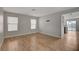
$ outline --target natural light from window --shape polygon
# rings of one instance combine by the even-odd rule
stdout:
[[[36,19],[31,19],[31,29],[36,29]]]
[[[17,31],[18,29],[18,17],[10,17],[9,15],[8,20],[8,31]]]

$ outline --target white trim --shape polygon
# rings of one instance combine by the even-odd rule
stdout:
[[[35,33],[36,33],[38,32],[34,32],[30,33],[27,33],[15,35],[9,36],[5,36],[5,38],[14,37],[18,36],[27,35]]]
[[[61,36],[55,35],[50,34],[42,32],[38,32],[46,35],[48,35],[54,37],[61,38]]]
[[[61,36],[55,35],[50,34],[42,32],[33,32],[31,33],[20,34],[18,35],[7,36],[4,38],[14,37],[18,36],[27,35],[35,33],[41,33],[47,35],[54,37],[61,38]]]

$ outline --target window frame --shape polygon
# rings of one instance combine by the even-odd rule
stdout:
[[[31,19],[31,30],[35,30],[37,27],[37,20],[35,19]],[[32,23],[33,20],[35,20],[35,24]],[[32,27],[33,25],[34,27],[35,28]]]
[[[7,16],[7,31],[9,32],[19,31],[18,30],[18,26],[19,20],[17,16]],[[8,17],[16,17],[17,19],[17,23],[9,23],[8,21]],[[12,30],[10,31],[8,27],[9,25],[10,24],[16,24],[17,26],[16,25],[17,29],[17,30]]]

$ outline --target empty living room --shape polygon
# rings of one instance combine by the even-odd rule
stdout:
[[[78,38],[79,34],[79,8],[77,7],[0,7],[0,51],[79,51],[79,36]]]

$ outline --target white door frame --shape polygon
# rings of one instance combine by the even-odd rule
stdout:
[[[61,38],[63,38],[64,34],[64,17],[65,16],[61,15]]]

